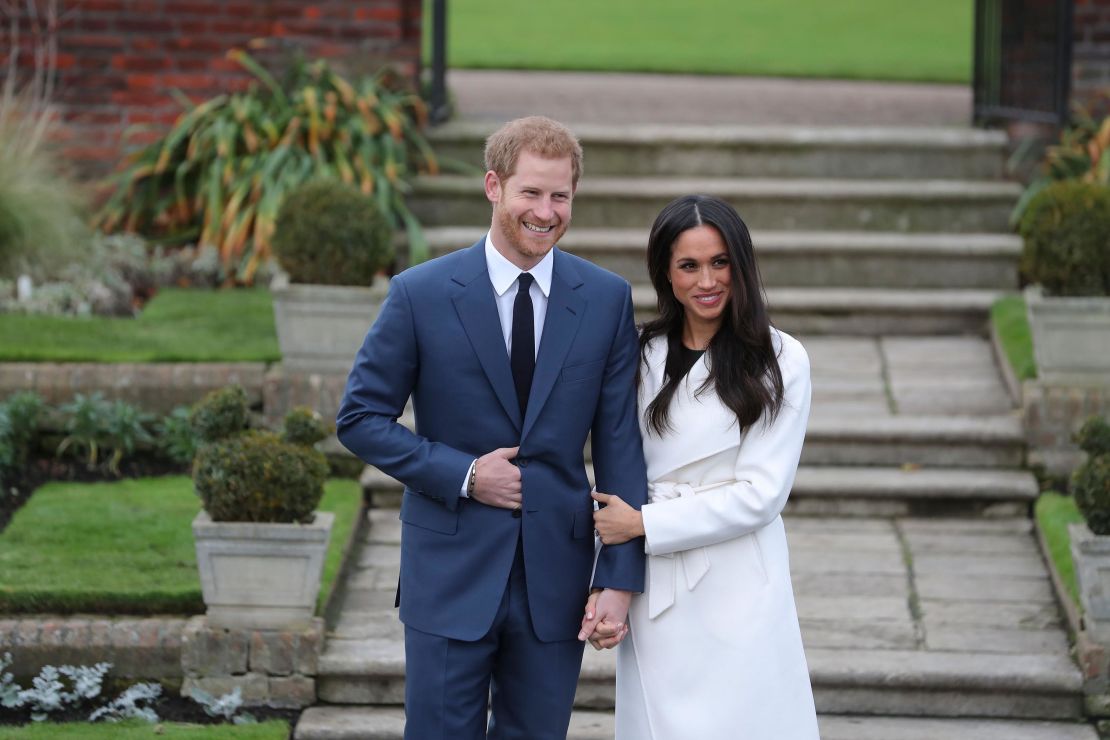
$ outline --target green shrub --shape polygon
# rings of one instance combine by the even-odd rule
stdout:
[[[1076,440],[1088,455],[1087,460],[1073,473],[1071,485],[1076,504],[1092,532],[1101,535],[1110,534],[1110,424],[1098,417],[1090,417],[1076,436]]]
[[[371,285],[375,275],[393,260],[392,228],[374,201],[364,195],[355,187],[338,180],[318,179],[302,185],[287,195],[278,213],[273,243],[274,254],[293,282],[338,285]]]
[[[1021,265],[1023,273],[1031,282],[1040,283],[1048,293],[1056,295],[1110,295],[1110,187],[1075,181],[1062,181],[1051,184],[1033,199],[1021,221],[1020,230],[1024,243]]]
[[[1082,107],[1077,107],[1068,126],[1061,131],[1059,143],[1046,148],[1040,167],[1040,174],[1032,180],[1020,197],[1011,214],[1011,225],[1019,224],[1031,201],[1054,181],[1077,180],[1110,187],[1110,115],[1098,120]]]
[[[246,91],[219,96],[188,108],[164,137],[136,153],[114,180],[115,190],[96,220],[105,231],[122,230],[158,233],[217,247],[224,275],[249,284],[270,255],[277,211],[290,189],[317,177],[332,177],[355,186],[375,201],[394,227],[407,229],[412,263],[426,258],[427,246],[418,223],[403,199],[410,179],[419,172],[437,173],[438,163],[420,129],[425,125],[426,107],[405,79],[389,70],[349,82],[320,60],[309,64],[296,59],[281,84],[241,49],[227,55],[256,78]]]
[[[183,464],[191,462],[195,455],[198,439],[190,420],[191,413],[188,407],[181,406],[174,409],[171,413],[160,420],[156,427],[158,447],[166,457],[175,462]]]
[[[315,427],[305,418],[306,412],[298,409],[287,417],[284,436],[261,430],[238,430],[231,424],[213,424],[208,428],[225,432],[219,436],[206,435],[193,461],[193,483],[205,509],[214,521],[295,522],[309,521],[323,494],[323,487],[328,471],[326,457],[309,444],[290,442],[316,436],[322,429],[317,421]],[[203,417],[209,404],[218,406],[211,418],[233,419],[246,417],[246,393],[226,393],[226,389],[209,394],[199,405],[193,417]],[[228,408],[234,400],[241,406],[236,414]]]
[[[328,432],[317,413],[306,407],[299,407],[292,410],[286,417],[284,423],[283,440],[292,444],[306,445],[311,446],[327,437]]]
[[[15,464],[22,464],[32,452],[39,428],[39,423],[45,409],[45,403],[39,394],[29,391],[13,394],[2,406],[8,419],[9,436],[16,451]]]
[[[94,470],[103,462],[109,471],[119,475],[119,466],[125,456],[133,454],[140,445],[151,445],[154,440],[147,428],[153,417],[130,404],[120,400],[108,402],[99,391],[88,396],[77,394],[73,401],[61,407],[60,411],[68,417],[65,422],[66,435],[56,452],[60,456],[71,450],[79,457],[83,458],[89,470]]]

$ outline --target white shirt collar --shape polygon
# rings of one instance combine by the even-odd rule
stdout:
[[[516,282],[522,270],[507,259],[495,248],[488,232],[485,242],[485,253],[489,277],[497,295],[501,297]],[[545,297],[549,298],[553,271],[553,250],[551,250],[533,267],[528,271],[532,276]]]

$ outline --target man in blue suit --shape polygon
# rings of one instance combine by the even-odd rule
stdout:
[[[630,287],[623,279],[554,247],[570,223],[572,201],[581,170],[582,150],[569,129],[547,118],[529,117],[507,123],[486,141],[485,193],[494,208],[489,234],[475,245],[414,267],[393,278],[387,300],[358,353],[337,418],[338,437],[349,450],[403,483],[401,564],[398,598],[406,645],[406,738],[412,740],[490,738],[565,739],[586,638],[603,647],[619,642],[631,594],[643,590],[643,541],[602,547],[595,559],[590,488],[584,462],[584,443],[590,433],[596,486],[639,507],[646,499],[645,469],[636,415],[635,377],[638,360]],[[411,395],[415,411],[416,433],[396,423]]]

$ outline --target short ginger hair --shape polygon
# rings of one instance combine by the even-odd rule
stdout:
[[[541,116],[530,116],[509,121],[488,137],[485,144],[484,159],[486,171],[492,171],[503,181],[514,175],[520,152],[525,151],[547,159],[557,159],[570,158],[572,166],[572,186],[576,187],[582,172],[583,153],[577,138],[566,126],[552,119]]]

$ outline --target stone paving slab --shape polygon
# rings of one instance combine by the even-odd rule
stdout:
[[[1032,629],[1015,629],[1007,627],[981,627],[946,623],[934,624],[926,615],[924,644],[926,649],[940,651],[981,652],[1066,654],[1069,649],[1068,639],[1062,630]]]
[[[884,620],[866,618],[850,619],[841,617],[830,619],[813,619],[801,614],[799,619],[805,642],[806,648],[900,649],[907,650],[919,648],[921,643],[918,630],[910,619]]]
[[[913,558],[915,572],[921,574],[944,573],[958,573],[962,575],[1001,576],[1021,576],[1037,572],[1045,567],[1040,555],[1018,555],[997,557],[980,555],[940,554],[931,553],[919,554],[915,552]]]
[[[851,125],[968,126],[971,120],[971,95],[968,85],[872,82],[745,77],[644,74],[481,70],[449,69],[447,83],[456,99],[460,117],[468,120],[503,121],[523,115],[545,114],[571,124],[643,122],[693,124],[719,123],[776,125],[788,120],[795,125]]]
[[[985,601],[1000,602],[1011,601],[1055,604],[1055,597],[1047,574],[1006,578],[1002,579],[990,576],[968,576],[958,573],[916,574],[914,583],[917,594],[922,598],[944,600],[978,602]]]
[[[820,715],[818,719],[821,736],[824,740],[1098,740],[1098,735],[1090,724],[1030,721],[939,719]],[[394,707],[339,707],[319,706],[305,710],[297,726],[293,740],[401,740],[404,726],[404,710]],[[572,716],[567,740],[611,740],[614,732],[612,713],[578,710]]]

